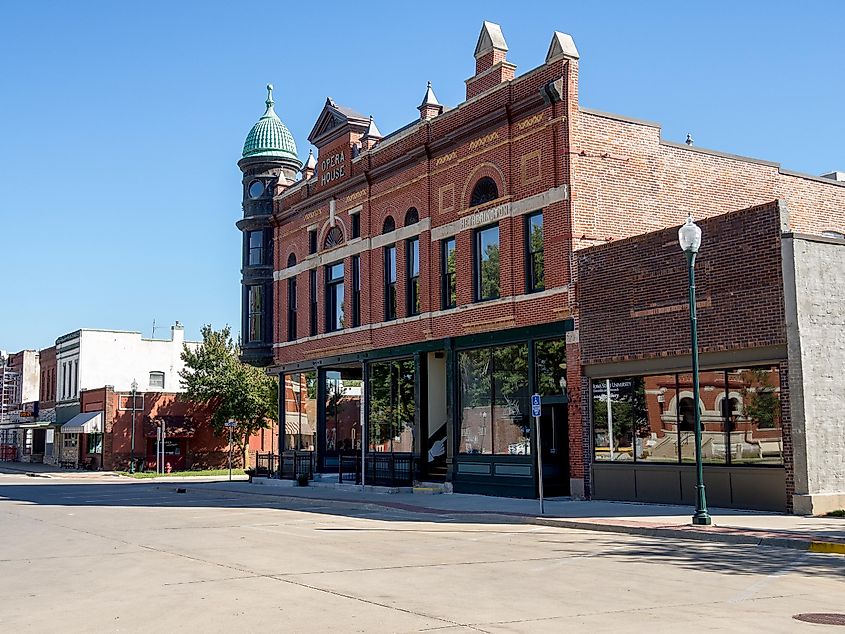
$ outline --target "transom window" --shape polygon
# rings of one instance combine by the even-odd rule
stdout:
[[[499,197],[498,187],[492,178],[486,176],[479,179],[472,190],[470,206],[477,206],[493,200]]]
[[[414,207],[410,207],[406,213],[405,218],[405,227],[419,222],[419,215],[418,210]]]
[[[287,262],[287,266],[288,268],[292,267],[296,265],[297,261],[295,254],[291,253],[288,258]]]
[[[384,220],[382,232],[384,234],[392,232],[396,230],[395,222],[391,215]]]

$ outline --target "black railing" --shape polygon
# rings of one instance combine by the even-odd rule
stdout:
[[[414,479],[414,457],[412,453],[404,453],[390,452],[388,453],[370,453],[365,456],[366,471],[365,484],[380,486],[412,486]],[[357,453],[339,454],[338,471],[338,482],[361,484],[361,455]]]
[[[256,453],[256,460],[255,475],[261,477],[272,477],[276,476],[277,466],[279,463],[279,457],[277,454],[269,453],[264,454]]]
[[[282,479],[296,479],[301,475],[307,475],[308,479],[313,479],[314,469],[314,451],[305,451],[291,450],[282,452],[279,474]]]

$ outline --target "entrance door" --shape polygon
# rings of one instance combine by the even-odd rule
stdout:
[[[540,434],[543,469],[543,477],[544,497],[566,496],[570,494],[569,484],[568,435],[567,404],[544,404],[541,411],[540,424]]]

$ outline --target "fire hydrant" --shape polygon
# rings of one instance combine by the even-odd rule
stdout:
[[[172,472],[172,467],[170,462],[169,461],[166,463],[165,470],[167,474],[168,472],[168,474]]]

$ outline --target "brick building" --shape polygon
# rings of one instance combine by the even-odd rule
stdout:
[[[290,134],[273,111],[272,102],[247,139],[241,161],[244,191],[243,319],[245,359],[267,365],[285,380],[283,408],[311,426],[319,470],[336,470],[348,452],[407,454],[414,458],[415,479],[448,479],[456,490],[535,496],[536,430],[527,405],[530,393],[543,394],[541,425],[545,489],[550,494],[590,495],[593,436],[582,422],[590,419],[589,383],[582,366],[583,301],[578,298],[578,251],[595,245],[677,225],[691,212],[698,220],[781,198],[790,209],[790,230],[810,234],[845,231],[845,188],[838,180],[791,173],[775,164],[663,141],[658,125],[581,108],[578,102],[578,52],[570,35],[555,32],[542,65],[517,77],[499,25],[484,22],[475,50],[475,74],[466,81],[466,101],[449,109],[438,102],[430,84],[426,89],[415,122],[383,136],[372,118],[327,98],[308,139],[318,153],[301,164]],[[344,423],[357,412],[359,425]]]

